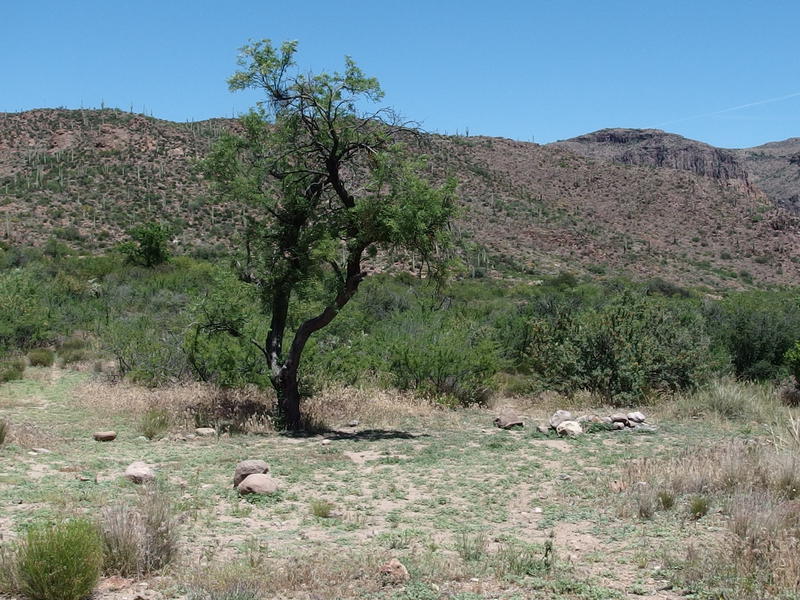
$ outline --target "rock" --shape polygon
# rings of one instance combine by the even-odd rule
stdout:
[[[202,437],[210,437],[216,435],[216,429],[209,427],[199,427],[195,429],[195,435]]]
[[[550,428],[546,425],[541,423],[537,425],[537,431],[540,433],[544,434],[548,434],[550,430]]]
[[[280,490],[280,485],[278,481],[268,475],[261,473],[255,473],[246,476],[237,486],[237,489],[240,494],[273,494]]]
[[[128,466],[125,471],[123,476],[130,481],[136,484],[140,484],[150,482],[155,479],[155,473],[151,466],[142,461],[136,461]]]
[[[541,514],[543,511],[544,510],[540,507],[534,507],[532,510],[533,513],[537,514]]]
[[[627,419],[632,422],[637,423],[643,423],[646,419],[644,414],[640,412],[636,411],[637,412],[631,412],[627,414]]]
[[[618,430],[622,430],[626,428],[626,424],[623,422],[616,421],[618,422],[612,422],[612,425],[613,429]]]
[[[320,444],[324,446],[327,446],[331,444],[332,443],[331,440],[326,438],[326,439],[321,440]]]
[[[572,437],[580,435],[584,432],[580,424],[576,421],[571,420],[567,420],[559,423],[556,429],[558,435],[563,436],[567,436]]]
[[[379,572],[383,580],[387,583],[402,583],[406,582],[410,579],[410,575],[406,567],[396,558],[392,558],[392,559],[380,567]]]
[[[601,423],[606,424],[610,424],[613,422],[611,418],[611,417],[606,416],[608,417],[602,417],[601,419]]]
[[[610,418],[613,423],[622,422],[626,427],[629,421],[627,414],[621,413],[616,413],[611,415],[610,414]]]
[[[521,428],[524,427],[524,423],[521,418],[513,414],[509,413],[505,413],[498,416],[494,419],[494,423],[496,427],[503,429],[511,429],[517,427]]]
[[[255,474],[266,474],[269,470],[268,464],[262,460],[244,460],[237,464],[233,479],[233,487],[238,487],[243,480],[250,475]]]
[[[361,423],[357,420],[352,420],[346,425],[349,427],[356,427]]]
[[[38,454],[49,454],[52,452],[48,449],[44,448],[33,448],[32,450]]]
[[[561,422],[566,421],[570,421],[573,419],[572,414],[568,411],[562,410],[558,410],[550,417],[549,421],[550,427],[555,429]]]
[[[117,435],[115,431],[98,431],[93,434],[94,440],[101,442],[107,442],[114,441]]]

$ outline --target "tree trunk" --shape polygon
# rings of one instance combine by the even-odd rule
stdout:
[[[285,429],[292,431],[298,431],[302,429],[301,415],[300,410],[300,396],[298,386],[297,372],[294,368],[284,371],[276,388],[278,399],[278,404],[279,414],[283,422],[282,424]]]

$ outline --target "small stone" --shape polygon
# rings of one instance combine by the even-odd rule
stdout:
[[[321,440],[320,444],[323,446],[327,446],[331,444],[332,443],[331,440],[326,438],[326,439]]]
[[[581,426],[577,421],[568,420],[560,422],[556,428],[558,435],[563,436],[567,436],[572,437],[580,435],[584,432]]]
[[[255,473],[247,476],[238,484],[237,489],[240,494],[264,494],[268,495],[276,493],[280,488],[279,482],[268,475],[261,473]]]
[[[608,417],[603,417],[601,418],[601,422],[604,424],[610,424],[613,422],[611,418],[611,417],[606,416]]]
[[[645,422],[645,416],[642,412],[634,411],[636,412],[631,412],[627,414],[628,420],[635,423],[641,423]]]
[[[150,482],[155,479],[155,474],[151,466],[142,461],[136,461],[128,466],[125,471],[123,476],[130,481],[136,484],[140,484]]]
[[[202,437],[213,437],[216,433],[216,429],[209,427],[199,427],[195,429],[195,435]]]
[[[546,425],[541,423],[537,425],[537,431],[540,433],[544,434],[548,434],[550,430],[550,428]]]
[[[33,448],[33,451],[39,454],[49,454],[52,452],[48,449],[44,448]]]
[[[116,431],[98,431],[93,434],[94,440],[101,442],[107,442],[114,441],[117,436]]]
[[[380,567],[379,572],[383,580],[387,583],[404,583],[410,579],[410,575],[406,567],[396,558],[392,558],[392,559]]]
[[[233,479],[233,487],[238,487],[241,482],[247,477],[252,474],[266,474],[269,470],[268,464],[262,460],[244,460],[237,464]]]
[[[626,428],[626,426],[624,422],[613,422],[612,425],[613,429],[618,430],[622,430]]]
[[[523,428],[524,424],[523,420],[519,417],[510,413],[505,413],[495,417],[494,422],[495,426],[502,429]]]
[[[135,438],[138,441],[142,441],[147,442],[150,440],[145,436],[137,436],[139,437]]]
[[[532,512],[536,514],[540,514],[544,511],[543,510],[541,507],[534,507],[532,511]]]
[[[346,425],[349,427],[356,427],[361,423],[357,420],[352,420]]]
[[[559,479],[564,481],[568,481],[572,479],[572,477],[568,474],[563,473],[559,475]]]
[[[572,414],[568,411],[562,410],[558,410],[550,417],[549,421],[550,427],[554,429],[563,421],[569,421],[573,419]]]

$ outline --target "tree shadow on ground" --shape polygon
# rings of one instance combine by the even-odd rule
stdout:
[[[386,429],[366,429],[357,431],[327,430],[323,430],[312,432],[283,432],[279,434],[284,437],[301,438],[309,438],[321,436],[332,441],[340,441],[344,440],[359,441],[376,441],[396,439],[415,439],[429,437],[429,434],[421,433],[412,433],[405,431]]]

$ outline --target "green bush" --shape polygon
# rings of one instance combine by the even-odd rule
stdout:
[[[23,377],[26,366],[25,360],[20,358],[14,359],[7,359],[0,361],[0,383],[23,379]]]
[[[38,366],[49,367],[53,365],[54,361],[54,352],[48,349],[37,349],[29,351],[28,355],[28,360],[31,366]]]
[[[171,232],[167,226],[155,222],[134,227],[129,233],[132,240],[119,245],[119,249],[129,263],[151,268],[169,261],[170,257],[168,242]]]
[[[627,290],[600,307],[558,314],[548,319],[541,318],[533,323],[529,353],[530,367],[548,387],[570,393],[580,390],[586,390],[599,394],[611,403],[624,404],[637,401],[651,391],[675,391],[694,387],[704,380],[709,369],[709,343],[703,332],[703,324],[699,314],[689,307]]]
[[[33,267],[23,270],[16,270],[8,272],[0,272],[0,350],[24,349],[48,339],[50,326],[46,301],[41,277]]]
[[[795,386],[800,388],[800,341],[797,341],[794,346],[787,351],[785,355],[785,361],[790,373],[794,378]]]
[[[21,593],[31,600],[82,600],[90,595],[99,578],[103,562],[103,546],[96,527],[84,519],[76,519],[55,524],[35,525],[29,529],[18,548],[15,563],[16,578],[19,583]]]
[[[752,292],[734,295],[717,304],[706,306],[706,316],[710,333],[718,344],[729,354],[733,370],[738,378],[750,380],[763,380],[776,378],[781,375],[786,354],[800,337],[800,303],[796,295],[778,292]]]
[[[418,313],[405,313],[403,318],[397,319],[393,324],[375,343],[383,350],[383,366],[392,376],[394,385],[401,390],[413,390],[462,405],[483,404],[488,401],[494,383],[493,378],[501,368],[502,364],[497,345],[485,327],[463,318],[449,318],[441,313],[422,312]]]

